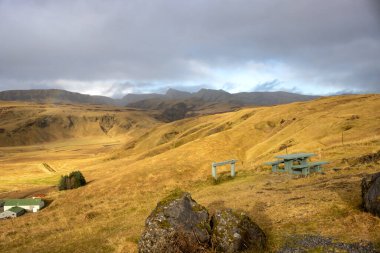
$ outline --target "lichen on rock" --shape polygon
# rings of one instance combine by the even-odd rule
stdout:
[[[139,252],[143,253],[154,252],[166,252],[170,253],[187,252],[205,252],[209,245],[210,240],[209,217],[207,209],[194,201],[189,193],[183,192],[175,192],[157,204],[157,206],[146,220],[145,229],[139,241]]]
[[[229,253],[238,252],[246,250],[250,250],[250,252],[261,252],[265,250],[266,242],[266,237],[263,231],[246,215],[242,213],[237,213],[229,209],[216,211],[211,220],[212,229],[212,244],[216,252],[224,252]]]
[[[362,179],[361,187],[362,189],[362,196],[363,206],[364,210],[380,217],[380,172],[367,176]]]
[[[249,217],[244,214],[238,214],[229,209],[216,212],[210,221],[207,209],[193,200],[190,194],[179,190],[175,190],[168,196],[159,202],[146,221],[145,228],[138,245],[140,253],[160,252],[171,253],[226,252],[231,253],[246,251],[253,252],[262,252],[266,247],[266,237],[264,233]]]

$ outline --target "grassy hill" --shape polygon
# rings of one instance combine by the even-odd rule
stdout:
[[[101,105],[61,104],[62,105],[46,104],[40,104],[21,102],[0,102],[0,117],[1,121],[0,130],[0,146],[16,146],[50,142],[59,140],[92,136],[111,137],[139,132],[142,129],[150,128],[157,123],[149,114],[139,112],[139,110],[120,107]]]
[[[104,252],[136,252],[138,239],[144,227],[144,221],[160,199],[178,187],[192,193],[194,199],[211,210],[223,207],[230,207],[244,211],[261,226],[268,236],[271,251],[279,248],[288,236],[296,234],[319,234],[347,242],[370,241],[380,247],[380,219],[360,211],[360,180],[364,174],[378,171],[378,161],[370,155],[380,151],[380,95],[352,95],[323,98],[317,100],[269,107],[249,108],[234,112],[190,118],[165,124],[157,122],[143,112],[134,112],[133,118],[139,117],[144,120],[144,128],[137,128],[135,133],[123,132],[113,135],[97,134],[95,139],[82,134],[73,139],[39,145],[6,147],[0,148],[1,198],[29,193],[33,189],[44,191],[56,181],[60,175],[79,168],[90,182],[86,187],[64,192],[48,191],[49,206],[38,213],[25,215],[14,220],[0,221],[0,247],[10,252]],[[324,159],[331,162],[326,168],[326,174],[300,178],[288,175],[272,173],[261,164],[272,159],[277,154],[284,154],[286,150],[290,153],[297,152],[313,152],[318,155],[314,160]],[[224,175],[220,184],[214,184],[210,177],[212,161],[220,161],[233,158],[239,160],[237,167],[237,178],[230,180]],[[57,172],[48,172],[41,167],[42,162],[50,165]],[[228,168],[222,168],[218,172],[228,172]]]

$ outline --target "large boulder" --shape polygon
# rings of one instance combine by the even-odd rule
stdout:
[[[264,233],[249,217],[244,214],[239,214],[229,209],[216,211],[216,212],[211,221],[212,229],[212,244],[216,252],[223,252],[230,253],[248,250],[251,252],[263,252],[266,246],[266,237]]]
[[[190,193],[180,192],[176,192],[166,198],[157,204],[157,206],[147,219],[145,225],[145,230],[142,235],[138,245],[140,253],[154,252],[179,253],[205,252],[209,246],[211,229],[209,223],[209,215],[206,208],[196,203],[191,197]]]
[[[378,173],[370,175],[367,176],[362,179],[361,188],[362,186],[362,194],[363,206],[364,210],[380,217],[380,172],[378,172]]]

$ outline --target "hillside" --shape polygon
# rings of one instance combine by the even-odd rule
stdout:
[[[1,122],[0,129],[0,146],[11,146],[28,145],[55,141],[74,138],[89,137],[93,136],[96,137],[113,137],[138,132],[142,129],[154,126],[157,122],[147,113],[142,113],[135,109],[130,109],[126,108],[101,105],[67,105],[41,104],[35,104],[15,102],[0,102],[0,118]]]
[[[95,104],[99,104],[118,105],[119,101],[113,99],[108,97],[102,96],[94,96],[72,92],[56,89],[43,89],[39,90],[36,89],[32,90],[16,90],[0,91],[0,100],[7,101],[23,101],[45,103],[72,103]]]
[[[127,102],[127,107],[137,108],[147,110],[154,110],[156,114],[156,118],[164,121],[169,122],[186,118],[201,115],[215,114],[217,113],[234,111],[239,108],[247,106],[259,106],[283,104],[300,101],[307,101],[319,98],[316,96],[309,96],[283,92],[245,92],[232,94],[222,90],[202,89],[194,93],[180,91],[173,89],[169,89],[165,95],[159,94],[129,94],[122,99]]]
[[[175,99],[170,99],[154,98],[152,99],[142,100],[134,103],[128,104],[128,107],[142,109],[147,110],[154,113],[156,118],[162,121],[166,122],[170,122],[182,119],[201,115],[205,115],[214,114],[233,111],[242,107],[236,103],[210,102],[206,102],[199,98],[189,98],[181,100]]]
[[[58,192],[51,189],[48,194],[49,206],[36,214],[23,216],[14,220],[0,221],[0,247],[13,252],[24,252],[31,248],[35,252],[137,252],[136,245],[144,226],[144,221],[160,199],[177,188],[191,192],[194,198],[211,211],[221,207],[229,207],[246,212],[268,235],[270,251],[278,249],[291,234],[316,234],[330,237],[346,242],[370,241],[380,248],[380,219],[360,210],[360,180],[364,174],[378,171],[378,162],[373,154],[380,151],[380,95],[352,95],[323,98],[312,101],[266,107],[248,108],[233,112],[184,119],[169,123],[157,123],[151,117],[152,125],[133,134],[108,135],[106,139],[75,139],[71,141],[47,144],[43,146],[0,147],[1,198],[22,194],[39,189],[44,190],[55,183],[61,174],[80,168],[91,183],[85,187],[65,192]],[[289,175],[272,173],[261,164],[273,159],[276,154],[286,153],[285,144],[288,152],[315,152],[317,156],[314,160],[324,159],[330,162],[324,175],[315,175],[305,178],[297,178]],[[237,177],[231,181],[226,178],[220,183],[215,185],[210,178],[210,166],[212,161],[221,161],[233,158],[239,160],[237,167]],[[44,161],[55,169],[57,173],[45,172],[40,166]],[[110,146],[105,143],[118,140],[118,145]],[[227,168],[218,170],[227,172]]]

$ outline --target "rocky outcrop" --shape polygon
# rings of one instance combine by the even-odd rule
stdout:
[[[364,210],[380,217],[380,172],[367,176],[362,179],[361,187],[362,189],[362,196],[363,206]]]
[[[214,252],[239,252],[247,250],[251,252],[261,252],[265,247],[266,241],[266,237],[263,231],[244,214],[238,214],[230,210],[217,211],[210,221],[207,209],[194,201],[189,193],[183,192],[176,192],[158,203],[157,206],[147,219],[145,225],[145,229],[140,239],[138,247],[140,253],[163,252],[171,253]]]
[[[211,220],[212,228],[212,244],[216,251],[217,252],[224,252],[229,253],[238,252],[246,250],[250,250],[250,252],[260,252],[265,249],[266,241],[266,236],[259,226],[252,222],[250,218],[244,214],[240,214],[235,212],[228,208],[227,210],[217,211]]]
[[[209,246],[210,236],[209,215],[206,208],[196,203],[191,197],[189,193],[178,192],[168,197],[159,203],[155,209],[146,220],[146,228],[139,242],[139,253],[160,252],[174,253],[183,252],[204,252]]]
[[[115,117],[112,115],[105,115],[100,118],[99,125],[103,132],[106,134],[112,129],[116,122]]]

